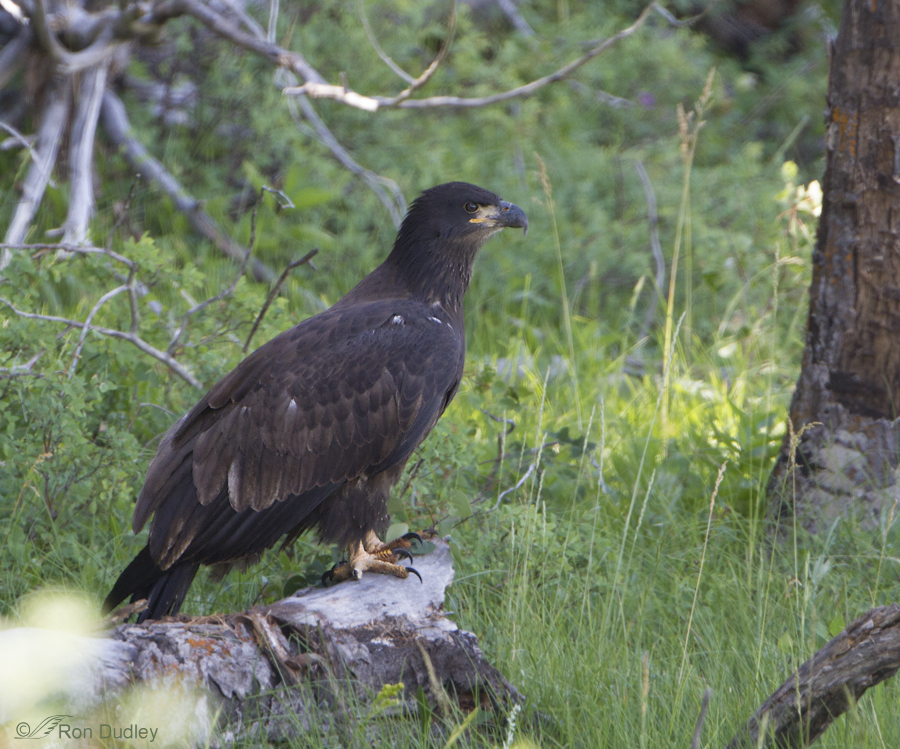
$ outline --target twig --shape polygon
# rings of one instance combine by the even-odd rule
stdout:
[[[296,123],[299,119],[297,105],[302,111],[303,115],[314,129],[314,136],[329,149],[338,161],[352,173],[363,179],[389,212],[396,228],[398,229],[406,212],[406,201],[396,182],[369,170],[357,163],[348,152],[338,141],[318,114],[310,101],[305,96],[298,99],[288,99],[288,104]],[[276,76],[276,82],[280,79],[289,84],[296,83],[296,78],[288,71],[280,71]],[[392,196],[387,193],[385,188],[391,192]]]
[[[194,17],[217,34],[250,51],[267,58],[276,65],[292,70],[305,80],[325,84],[325,79],[305,59],[301,54],[285,49],[264,39],[253,36],[242,31],[205,5],[195,0],[167,0],[154,5],[147,17],[148,22],[162,24],[170,18],[185,15]]]
[[[448,52],[455,33],[456,19],[456,0],[453,0],[451,8],[446,37],[436,57],[421,75],[410,83],[408,87],[394,97],[384,102],[381,106],[394,106],[407,99],[427,83],[436,71]]]
[[[513,0],[497,0],[499,6],[518,32],[526,36],[535,36],[534,31],[521,14]]]
[[[0,89],[4,88],[21,67],[25,58],[24,54],[31,43],[33,36],[30,25],[20,29],[17,35],[0,50]]]
[[[81,78],[78,101],[71,136],[72,145],[70,149],[70,197],[63,241],[67,243],[80,244],[85,240],[90,219],[93,209],[93,174],[92,161],[97,123],[103,94],[106,84],[109,58],[84,73]]]
[[[0,368],[0,379],[9,379],[14,377],[34,375],[33,370],[34,366],[38,360],[45,352],[46,349],[42,349],[37,353],[28,361],[23,364],[14,365],[11,367]]]
[[[642,27],[654,9],[654,4],[647,6],[633,24],[595,46],[582,56],[562,67],[555,72],[524,85],[493,95],[481,97],[436,96],[423,99],[408,99],[397,100],[397,97],[367,96],[354,92],[343,87],[310,80],[300,87],[284,89],[284,94],[309,96],[313,98],[328,98],[369,111],[375,111],[382,106],[402,108],[458,107],[463,108],[480,107],[520,97],[528,96],[546,85],[565,79],[580,67],[597,57],[622,40],[632,35]]]
[[[115,40],[115,31],[122,18],[122,14],[118,13],[107,14],[99,19],[102,25],[94,32],[92,42],[84,49],[78,52],[71,52],[61,45],[50,26],[50,21],[43,0],[34,0],[34,13],[32,18],[38,40],[43,48],[65,73],[74,73],[96,66],[110,58],[120,43]]]
[[[0,121],[0,129],[4,130],[11,135],[11,140],[18,144],[23,148],[28,150],[33,160],[38,158],[37,153],[34,149],[33,144],[33,138],[28,138],[12,126],[5,122]],[[9,150],[13,147],[9,142],[9,138],[0,145],[0,150]]]
[[[36,141],[37,158],[32,162],[24,183],[23,192],[5,236],[4,243],[17,244],[23,241],[36,211],[40,204],[55,162],[70,107],[70,80],[61,76],[55,76],[46,95],[47,103],[41,118]],[[11,255],[5,250],[0,260],[0,272],[8,265]]]
[[[245,271],[253,249],[252,241],[239,270],[231,284],[226,288],[214,296],[194,305],[186,312],[167,349],[167,354],[173,355],[177,347],[181,337],[186,329],[190,318],[210,305],[232,294]]]
[[[707,688],[704,693],[702,701],[701,710],[695,728],[691,745],[691,749],[699,749],[703,726],[707,715],[710,700],[712,692],[711,688]]]
[[[279,291],[291,270],[295,268],[310,262],[318,253],[319,249],[315,248],[298,260],[292,261],[285,269],[275,283],[257,317],[253,325],[243,348],[243,352],[246,353],[249,347],[253,337],[273,300]]]
[[[231,284],[215,296],[195,305],[187,311],[167,350],[168,355],[173,354],[183,333],[186,329],[190,317],[210,305],[232,294],[244,273],[256,243],[256,233],[258,212],[263,193],[267,191],[276,196],[280,196],[286,200],[290,208],[294,207],[289,198],[280,191],[263,186],[251,216],[251,234],[248,248],[239,270]]]
[[[524,484],[534,471],[537,465],[538,461],[533,461],[525,473],[514,486],[500,493],[494,506],[487,512],[492,512],[498,509],[503,498],[508,494],[519,489]]]
[[[203,386],[191,373],[191,372],[172,357],[149,344],[133,333],[91,325],[91,329],[100,334],[121,339],[129,342],[145,353],[165,364],[189,384],[202,391]],[[75,320],[54,316],[30,313],[20,311],[6,299],[0,298],[0,303],[4,304],[10,308],[14,314],[27,319],[33,319],[61,323],[70,327],[85,328],[85,323]]]
[[[38,250],[33,257],[37,258],[49,251],[62,251],[74,254],[92,255],[97,254],[105,255],[130,268],[136,267],[133,261],[109,249],[90,246],[78,246],[65,243],[35,243],[31,244],[9,243],[4,243],[0,245],[0,250]]]
[[[105,302],[113,298],[121,293],[129,290],[129,285],[123,285],[112,290],[103,295],[94,306],[89,313],[83,324],[81,333],[69,368],[68,379],[71,380],[75,373],[87,335],[91,327],[91,322],[96,314]]]
[[[407,73],[389,57],[379,44],[372,30],[364,10],[363,0],[359,0],[358,5],[358,13],[369,41],[379,58],[397,75],[409,84],[412,84],[415,80],[414,76]]]
[[[665,280],[665,263],[659,238],[657,204],[654,190],[642,162],[638,159],[635,163],[635,168],[642,185],[646,201],[651,249],[655,264],[655,274],[654,278],[655,288],[655,297],[648,306],[638,338],[644,339],[648,334],[653,323],[658,303],[662,297]]]
[[[147,150],[139,141],[130,134],[131,127],[123,103],[113,92],[107,89],[104,93],[101,114],[104,127],[111,139],[122,148],[127,159],[134,169],[147,179],[157,183],[170,197],[178,210],[185,214],[194,229],[211,241],[219,250],[238,262],[242,262],[246,254],[246,250],[233,241],[201,207],[198,201],[185,191],[173,176]],[[255,258],[251,267],[254,278],[259,281],[270,281],[275,278],[275,272]]]

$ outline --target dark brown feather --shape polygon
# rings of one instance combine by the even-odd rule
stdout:
[[[177,611],[199,564],[225,565],[255,556],[285,536],[289,540],[314,527],[321,537],[347,546],[387,526],[387,497],[413,451],[431,430],[457,390],[463,372],[465,343],[461,304],[476,251],[488,236],[503,225],[527,227],[523,212],[486,191],[463,183],[450,183],[425,192],[411,208],[388,259],[330,309],[271,339],[224,377],[166,434],[150,467],[133,516],[133,528],[138,533],[152,516],[148,549],[130,565],[106,601],[110,607],[132,592],[151,596],[150,618]],[[470,221],[472,200],[496,213],[490,224]]]

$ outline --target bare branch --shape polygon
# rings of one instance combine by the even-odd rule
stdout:
[[[639,177],[644,191],[647,208],[650,239],[652,253],[655,263],[655,275],[654,279],[655,289],[655,296],[649,305],[638,338],[643,338],[647,336],[652,325],[659,300],[662,296],[665,280],[665,263],[659,238],[657,205],[654,190],[642,162],[638,160],[635,164],[635,169]]]
[[[15,37],[0,50],[0,89],[4,88],[20,68],[25,59],[24,54],[32,40],[32,32],[30,27],[23,27]]]
[[[325,123],[318,115],[311,102],[303,96],[296,101],[304,116],[312,125],[315,130],[316,137],[327,147],[344,167],[365,181],[389,212],[396,228],[400,226],[406,211],[406,201],[396,182],[381,176],[357,163],[349,153],[337,140]],[[385,188],[391,192],[392,196],[388,195]]]
[[[111,57],[118,45],[115,39],[115,31],[122,14],[116,12],[103,14],[86,14],[91,16],[91,31],[92,41],[85,49],[73,53],[62,46],[53,32],[43,0],[34,0],[34,11],[33,20],[36,34],[41,45],[65,73],[78,72],[98,65]],[[83,9],[66,6],[66,13],[70,14]],[[73,25],[67,22],[67,26]]]
[[[252,327],[242,351],[246,353],[254,336],[268,309],[292,269],[308,263],[318,254],[319,249],[315,248],[304,256],[298,260],[293,261],[287,266],[278,279],[271,290]]]
[[[254,220],[250,244],[239,270],[231,284],[214,296],[193,306],[186,312],[167,349],[167,354],[173,355],[191,317],[212,304],[232,294],[241,278],[244,274],[252,253],[255,242],[255,222],[256,210],[254,210]]]
[[[25,244],[5,243],[0,245],[0,250],[6,251],[15,250],[37,250],[33,257],[37,258],[50,251],[63,251],[67,253],[89,255],[100,254],[105,255],[118,262],[123,264],[132,269],[136,267],[133,261],[109,249],[90,246],[79,246],[63,243],[43,243]]]
[[[165,0],[155,5],[147,17],[148,21],[161,24],[170,18],[185,15],[194,17],[217,34],[248,50],[267,58],[276,65],[293,71],[306,81],[325,83],[324,79],[305,59],[301,54],[285,49],[262,38],[258,38],[242,31],[205,5],[195,0]]]
[[[341,86],[336,86],[316,81],[308,81],[300,87],[284,89],[285,94],[331,99],[369,111],[375,111],[382,106],[394,106],[398,108],[415,108],[454,107],[467,108],[484,106],[520,97],[528,96],[546,85],[565,79],[580,67],[602,54],[622,40],[632,35],[642,27],[654,9],[652,4],[645,8],[636,21],[630,26],[596,45],[582,56],[562,67],[553,73],[521,86],[491,96],[477,97],[436,96],[423,99],[406,99],[398,100],[398,97],[365,96]]]
[[[156,183],[169,195],[178,210],[185,214],[193,228],[215,244],[219,250],[233,259],[242,262],[247,251],[232,240],[200,206],[199,202],[184,190],[174,177],[147,150],[139,141],[130,134],[131,127],[123,104],[113,92],[107,89],[104,93],[100,115],[105,129],[112,140],[123,149],[125,156],[134,169],[150,180]],[[272,281],[276,274],[258,259],[254,259],[251,267],[254,278],[259,281]]]
[[[69,79],[61,76],[55,76],[47,93],[47,102],[40,121],[35,148],[38,157],[32,162],[25,180],[22,197],[19,202],[5,236],[4,243],[17,244],[23,241],[36,211],[40,204],[55,162],[70,107],[70,98],[71,84]],[[3,254],[0,258],[0,272],[7,266],[11,257],[8,250],[4,250]]]
[[[10,134],[11,138],[0,144],[0,150],[9,150],[14,147],[10,142],[18,143],[23,148],[28,150],[33,160],[38,158],[37,153],[33,147],[33,138],[29,138],[13,127],[6,122],[0,121],[0,128]]]
[[[92,161],[97,123],[106,82],[109,63],[108,58],[98,65],[86,71],[81,78],[79,94],[71,137],[72,144],[70,148],[70,192],[69,207],[63,239],[65,243],[81,244],[86,238],[89,223],[93,210],[93,174]]]
[[[456,21],[456,0],[453,0],[448,24],[447,35],[442,46],[434,60],[418,78],[411,82],[407,88],[391,100],[383,105],[387,106],[393,106],[409,98],[410,96],[427,83],[436,71],[448,52],[454,36]]]
[[[535,36],[534,31],[521,14],[518,8],[513,0],[497,0],[499,6],[518,32],[526,36]]]
[[[97,333],[127,341],[145,353],[165,364],[189,384],[198,389],[203,390],[202,384],[195,378],[191,372],[172,357],[149,344],[133,333],[96,326],[89,326]],[[84,328],[86,324],[79,321],[55,316],[23,312],[19,310],[6,299],[0,297],[0,303],[5,304],[19,317],[58,323],[77,328]]]
[[[690,749],[699,749],[702,735],[702,731],[707,714],[712,691],[710,688],[706,688],[702,700],[701,710],[695,728]]]
[[[119,294],[129,290],[128,285],[123,285],[112,290],[103,295],[94,306],[89,313],[83,324],[82,331],[71,362],[69,369],[68,379],[72,379],[75,373],[87,335],[91,327],[91,323],[95,315],[106,301],[113,298]]]
[[[382,61],[397,75],[409,84],[411,84],[416,80],[413,76],[407,73],[389,57],[379,44],[372,30],[364,10],[363,0],[359,0],[358,5],[358,12],[364,29],[371,45]]]
[[[33,374],[33,369],[38,360],[45,352],[46,349],[42,349],[32,357],[29,361],[22,364],[17,364],[7,368],[0,368],[0,379],[9,379],[13,377],[28,376],[38,376]]]

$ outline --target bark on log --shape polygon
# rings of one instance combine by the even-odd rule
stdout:
[[[759,709],[729,743],[727,749],[764,749],[770,747],[784,749],[807,746],[818,738],[832,722],[860,698],[867,689],[893,676],[900,667],[900,606],[894,605],[873,609],[861,616],[799,668]]]
[[[64,715],[51,729],[53,737],[74,738],[74,730],[91,729],[94,739],[131,727],[159,732],[154,743],[217,746],[247,735],[263,741],[277,741],[313,730],[320,734],[336,731],[339,735],[371,731],[373,710],[383,717],[416,714],[423,696],[437,716],[452,703],[467,711],[477,706],[491,710],[522,698],[484,657],[473,634],[459,629],[443,611],[444,592],[454,576],[448,545],[438,541],[436,551],[414,561],[425,582],[368,574],[358,583],[347,583],[327,589],[305,589],[277,603],[234,615],[193,618],[184,617],[142,624],[124,624],[98,638],[28,628],[0,631],[0,671],[0,723],[22,738],[49,717]],[[49,685],[46,694],[62,701],[35,703],[25,685],[36,678]],[[386,684],[403,684],[395,706],[372,702]]]

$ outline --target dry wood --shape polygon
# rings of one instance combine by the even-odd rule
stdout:
[[[871,687],[893,676],[900,667],[900,606],[894,605],[873,609],[861,616],[799,668],[759,709],[730,742],[727,749],[804,748],[821,735],[835,719],[847,710]]]
[[[425,582],[368,574],[358,583],[347,583],[327,589],[305,589],[273,605],[223,617],[177,618],[137,625],[121,624],[104,639],[24,628],[0,632],[0,657],[17,655],[11,662],[22,664],[22,673],[5,673],[4,679],[25,679],[39,670],[61,702],[52,709],[69,715],[68,724],[97,727],[102,721],[125,726],[133,723],[159,730],[158,745],[216,746],[250,735],[257,741],[278,741],[314,730],[320,735],[334,729],[340,734],[372,731],[373,699],[386,684],[402,684],[399,700],[385,715],[399,717],[417,714],[423,696],[435,713],[453,703],[468,711],[477,706],[490,711],[522,698],[485,659],[473,634],[460,630],[443,611],[444,592],[454,576],[449,547],[439,540],[435,552],[415,560]],[[12,703],[0,704],[0,723],[49,714],[15,694]],[[177,694],[179,704],[161,717],[149,707],[158,694]],[[382,720],[380,730],[391,732],[392,726]]]

